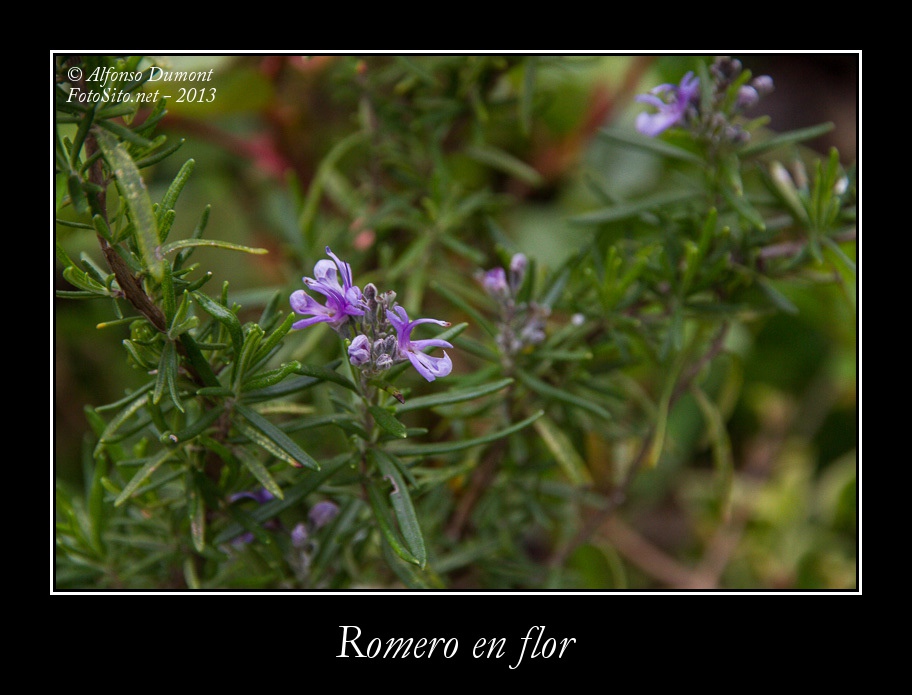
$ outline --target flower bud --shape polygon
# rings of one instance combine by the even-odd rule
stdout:
[[[357,366],[361,366],[370,362],[371,356],[369,339],[364,334],[360,334],[354,338],[348,349],[351,364]]]
[[[294,547],[299,549],[304,547],[307,541],[308,533],[304,523],[299,523],[291,530],[291,540]]]
[[[737,103],[737,107],[740,109],[748,109],[757,103],[760,98],[758,91],[753,87],[748,85],[744,85],[738,90]]]
[[[505,270],[499,267],[486,271],[481,278],[481,283],[485,290],[491,295],[495,297],[506,295],[508,292],[508,287]]]
[[[396,355],[398,348],[398,344],[397,335],[391,334],[385,338],[384,344],[382,352],[391,356]]]
[[[319,528],[330,522],[338,514],[339,508],[336,504],[330,501],[321,501],[312,507],[308,514],[308,518],[315,528]]]
[[[757,91],[759,95],[764,96],[772,92],[774,88],[774,84],[772,78],[768,75],[759,75],[751,81],[751,86]]]

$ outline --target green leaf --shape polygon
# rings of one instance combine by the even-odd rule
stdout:
[[[420,561],[414,555],[401,538],[394,527],[393,520],[382,494],[375,482],[368,480],[365,485],[368,493],[369,502],[381,532],[396,554],[404,560],[415,565],[420,565]]]
[[[787,297],[774,287],[772,283],[758,275],[755,279],[763,292],[777,308],[789,314],[795,315],[799,313],[798,309]]]
[[[604,419],[611,419],[611,415],[607,410],[587,399],[575,395],[562,388],[555,387],[522,370],[517,370],[516,375],[523,384],[544,398],[557,400],[587,411]]]
[[[848,267],[852,274],[856,274],[856,264],[840,247],[837,242],[829,237],[823,236],[821,239],[822,244],[828,248],[842,263]]]
[[[331,368],[311,366],[306,364],[301,364],[297,370],[297,373],[323,381],[329,381],[342,386],[356,393],[359,393],[357,387],[353,382]]]
[[[215,422],[225,409],[224,405],[217,405],[206,411],[192,423],[188,425],[183,429],[176,432],[163,435],[164,438],[174,443],[182,443],[198,436],[204,432],[207,428]]]
[[[79,156],[90,127],[94,121],[97,104],[93,104],[92,108],[90,108],[80,121],[77,131],[74,137],[72,146],[70,152],[70,163],[73,168],[77,167]]]
[[[825,123],[810,127],[779,134],[765,140],[752,143],[739,150],[739,154],[743,157],[759,154],[775,149],[784,145],[788,145],[816,138],[834,129],[834,123]]]
[[[433,280],[430,284],[432,290],[439,294],[471,317],[477,325],[484,329],[491,337],[496,337],[498,333],[497,329],[481,312],[452,290]]]
[[[241,385],[240,391],[254,391],[272,386],[282,381],[290,374],[295,373],[300,366],[298,362],[292,361],[277,368],[263,373],[258,374],[244,381]]]
[[[180,411],[184,413],[184,408],[179,395],[176,382],[177,374],[177,362],[174,342],[166,341],[163,348],[157,374],[155,387],[153,392],[152,403],[158,405],[166,390],[174,404]]]
[[[370,450],[369,455],[379,468],[383,476],[391,482],[393,488],[389,495],[399,528],[411,553],[415,558],[419,567],[425,567],[427,560],[427,553],[424,540],[407,485],[400,471],[400,465],[392,456],[381,450]]]
[[[104,129],[124,140],[140,147],[149,148],[153,146],[154,142],[138,134],[132,130],[115,122],[106,120],[97,120],[96,125]],[[96,133],[102,133],[96,127]]]
[[[381,546],[383,558],[387,565],[395,574],[406,588],[416,590],[439,589],[447,588],[437,576],[419,568],[413,563],[405,561],[393,551],[389,542],[384,537]]]
[[[136,165],[132,158],[123,146],[115,137],[105,131],[94,129],[98,144],[117,184],[118,190],[126,206],[135,231],[136,241],[144,268],[158,283],[162,281],[164,261],[157,255],[158,239],[158,226],[148,191]]]
[[[295,467],[306,467],[316,471],[320,469],[319,463],[308,454],[286,434],[267,419],[255,411],[239,403],[235,405],[235,409],[250,426],[244,426],[243,422],[237,423],[244,433],[262,447],[274,455],[288,462]]]
[[[116,433],[125,422],[146,406],[149,399],[149,394],[145,393],[140,397],[133,400],[109,422],[99,437],[99,443],[96,449],[96,456],[102,445],[114,441]]]
[[[324,381],[324,379],[313,376],[307,376],[294,379],[287,379],[275,385],[250,391],[244,394],[244,398],[245,402],[250,402],[266,400],[270,400],[295,393],[302,390]],[[343,360],[337,359],[320,369],[332,372]]]
[[[501,390],[513,383],[512,377],[481,385],[458,389],[452,389],[448,391],[410,399],[395,409],[397,413],[429,408],[472,400]]]
[[[153,474],[161,464],[172,457],[176,450],[167,448],[160,451],[154,456],[148,459],[140,469],[130,480],[114,501],[115,506],[120,506],[131,497],[141,484]]]
[[[137,168],[141,169],[158,163],[175,153],[185,142],[186,138],[179,138],[169,145],[137,160],[136,163]]]
[[[758,230],[762,231],[766,229],[766,222],[756,209],[749,203],[746,197],[739,195],[734,191],[727,187],[723,187],[722,192],[723,196],[726,200],[739,214],[742,218]]]
[[[94,295],[103,296],[111,296],[110,291],[85,272],[73,266],[64,269],[62,275],[70,284]]]
[[[178,198],[193,170],[195,163],[194,159],[188,159],[182,166],[173,180],[161,201],[160,214],[163,215],[174,208]]]
[[[499,148],[487,144],[478,146],[472,146],[466,149],[465,154],[471,158],[509,175],[534,187],[542,185],[544,179],[536,169],[507,152]]]
[[[565,434],[557,424],[546,415],[534,422],[534,427],[563,470],[570,482],[576,485],[590,485],[593,481],[591,475],[584,462]]]
[[[296,317],[295,313],[289,313],[284,320],[260,345],[254,359],[254,363],[257,363],[268,355],[279,343],[291,329]],[[260,325],[265,323],[261,318]]]
[[[527,418],[506,428],[476,438],[428,444],[394,446],[390,446],[391,453],[401,457],[408,456],[430,456],[459,451],[494,441],[518,431],[531,424],[545,413],[541,410]]]
[[[703,416],[707,423],[707,428],[712,446],[714,463],[719,477],[723,517],[727,519],[731,506],[731,497],[734,475],[734,464],[731,448],[731,444],[723,416],[717,405],[713,403],[704,391],[695,385],[691,385],[690,390],[696,401]]]
[[[103,478],[107,475],[107,458],[103,456],[93,457],[88,444],[89,439],[85,439],[86,443],[83,448],[83,454],[86,464],[92,463],[92,476],[87,503],[88,518],[91,525],[91,532],[92,544],[99,553],[103,553],[104,549],[103,533],[107,522],[104,500],[104,489],[102,483]]]
[[[255,369],[256,365],[254,358],[258,348],[264,336],[264,332],[262,328],[255,324],[247,326],[243,344],[240,353],[236,355],[234,362],[231,367],[232,378],[231,379],[236,390],[240,390],[240,382],[250,369]]]
[[[284,494],[281,488],[270,473],[264,464],[254,455],[241,447],[235,450],[235,456],[253,475],[262,486],[278,499],[283,499]]]
[[[221,323],[228,329],[236,355],[240,356],[244,340],[243,331],[239,320],[235,313],[223,305],[203,294],[198,292],[192,292],[193,296],[204,311]]]
[[[160,253],[166,255],[175,251],[193,247],[211,247],[243,252],[258,255],[267,254],[268,250],[264,248],[254,247],[250,247],[238,244],[218,240],[196,239],[184,239],[172,242],[162,246]]]
[[[611,129],[604,129],[599,132],[598,136],[606,140],[638,149],[660,156],[701,165],[704,161],[697,155],[689,151],[670,144],[662,140],[630,132]]]
[[[194,547],[198,552],[202,552],[205,548],[206,516],[206,509],[202,494],[195,484],[192,473],[189,470],[185,478],[187,487],[187,510],[191,531],[191,536]]]
[[[407,438],[407,429],[405,425],[395,418],[395,416],[387,409],[377,405],[370,405],[369,410],[376,424],[387,433],[397,438]]]
[[[597,224],[621,220],[644,213],[653,212],[660,207],[693,200],[696,192],[689,190],[665,191],[640,199],[603,208],[571,218],[570,222],[574,224]]]
[[[286,379],[274,385],[248,391],[244,393],[244,401],[248,403],[271,400],[292,394],[323,382],[322,380],[311,377],[301,377],[294,379]]]
[[[306,247],[310,249],[314,244],[314,236],[313,227],[319,207],[320,200],[329,175],[339,161],[348,151],[362,142],[369,136],[366,132],[358,131],[337,142],[330,150],[321,162],[311,182],[298,219],[298,225],[304,238]]]
[[[168,210],[159,215],[158,234],[159,243],[164,243],[168,236],[176,216],[175,210]]]

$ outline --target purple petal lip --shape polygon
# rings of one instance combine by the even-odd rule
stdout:
[[[446,353],[441,357],[434,357],[424,354],[422,350],[429,347],[454,347],[443,339],[429,339],[412,341],[410,337],[413,329],[416,325],[427,323],[433,323],[443,326],[449,326],[450,322],[427,318],[410,321],[404,307],[397,306],[392,310],[387,310],[387,318],[397,331],[398,341],[397,345],[400,357],[407,358],[421,375],[428,381],[433,381],[437,378],[448,375],[452,369],[452,360]]]

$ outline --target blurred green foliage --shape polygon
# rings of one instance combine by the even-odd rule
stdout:
[[[176,154],[141,170],[152,202],[161,200],[188,159],[196,165],[176,204],[171,240],[190,238],[203,210],[211,206],[205,238],[269,250],[260,256],[199,247],[191,260],[213,275],[205,290],[214,298],[227,282],[227,307],[238,306],[240,323],[257,322],[277,293],[282,309],[329,244],[353,266],[357,283],[393,289],[408,311],[468,325],[449,353],[456,365],[445,386],[457,392],[511,377],[515,383],[491,398],[399,413],[408,426],[427,434],[390,451],[407,461],[408,446],[428,449],[408,470],[416,511],[432,558],[418,575],[378,540],[343,464],[351,433],[335,426],[296,432],[294,421],[339,411],[335,390],[314,388],[279,413],[289,435],[325,466],[327,478],[270,515],[243,501],[229,521],[257,538],[227,552],[189,547],[184,519],[126,504],[125,521],[107,532],[123,554],[82,571],[69,555],[58,569],[58,588],[333,588],[411,586],[454,589],[855,589],[857,568],[857,297],[854,234],[827,243],[835,228],[812,229],[814,252],[788,268],[775,253],[765,257],[771,278],[756,283],[737,273],[723,277],[724,290],[696,300],[705,316],[666,323],[660,286],[684,267],[699,242],[691,225],[702,207],[696,195],[672,209],[642,203],[678,191],[693,174],[692,163],[623,143],[642,107],[632,98],[709,60],[698,56],[196,56],[164,56],[155,63],[174,70],[213,70],[214,99],[206,103],[169,101],[158,131],[183,144]],[[56,297],[54,308],[54,464],[60,507],[73,506],[72,519],[114,499],[113,487],[93,502],[100,463],[84,408],[104,406],[142,387],[150,376],[127,360],[123,344],[130,331],[107,302]],[[823,177],[830,155],[794,141],[743,166],[743,185],[769,222],[760,232],[746,219],[752,212],[724,206],[717,227],[733,230],[718,258],[801,241],[802,227],[764,169],[771,161],[803,161],[810,177]],[[531,260],[525,294],[552,307],[545,346],[499,361],[483,323],[496,324],[496,312],[474,279],[480,270],[507,265],[518,251]],[[321,367],[343,356],[330,330],[318,325],[285,338],[267,366],[297,361]],[[308,573],[295,566],[287,531],[321,498],[340,502],[340,515],[315,538]],[[67,256],[103,268],[106,262],[94,233],[58,223],[56,239]],[[455,454],[432,444],[471,439],[537,415],[546,414],[514,435]],[[664,445],[625,487],[624,475],[657,420],[665,427]],[[627,311],[638,304],[606,279],[614,261],[656,314],[635,317]],[[698,364],[700,385],[670,402],[671,373],[683,374]],[[443,386],[403,378],[406,402],[442,393]],[[713,311],[730,312],[718,351],[705,365],[699,359],[716,334]],[[65,203],[65,180],[58,176],[58,219],[85,220]],[[285,491],[299,484],[294,471],[267,461]],[[55,290],[72,291],[58,260],[54,276]],[[60,138],[74,138],[79,124],[60,122]],[[622,205],[641,205],[636,214],[611,217]],[[684,135],[672,133],[665,141],[687,151]],[[756,131],[763,138],[775,133],[776,120]]]

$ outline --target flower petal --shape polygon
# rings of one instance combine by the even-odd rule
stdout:
[[[447,376],[452,371],[452,361],[446,353],[440,358],[430,356],[420,352],[410,351],[407,354],[410,361],[417,371],[428,381],[433,381],[437,378]]]

